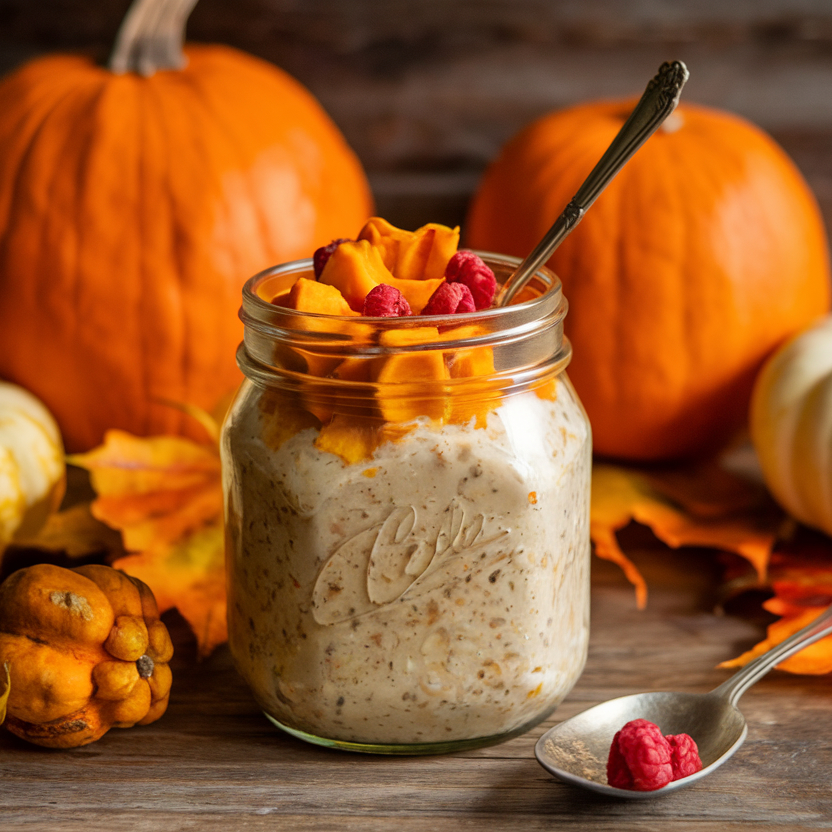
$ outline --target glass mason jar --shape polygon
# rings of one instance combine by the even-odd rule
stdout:
[[[437,753],[489,744],[518,735],[547,717],[569,692],[583,670],[588,644],[589,582],[589,512],[591,441],[588,420],[564,371],[572,351],[562,332],[566,306],[557,277],[542,268],[516,305],[460,315],[389,318],[340,317],[299,312],[269,302],[313,269],[306,259],[278,266],[250,279],[244,288],[241,314],[246,328],[237,361],[247,377],[225,422],[221,444],[226,508],[229,642],[235,664],[268,718],[282,729],[311,742],[353,750],[397,754]],[[501,281],[519,262],[512,258],[482,254]]]

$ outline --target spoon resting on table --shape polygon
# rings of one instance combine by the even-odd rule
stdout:
[[[538,244],[503,284],[494,302],[495,306],[505,306],[510,302],[580,221],[586,211],[631,157],[675,109],[683,87],[689,76],[686,66],[681,61],[665,62],[654,78],[649,82],[643,95],[608,148],[564,210]]]
[[[832,606],[809,625],[755,659],[709,693],[660,692],[635,694],[611,700],[593,707],[551,728],[540,737],[535,747],[535,754],[541,765],[556,777],[566,782],[608,795],[623,798],[646,798],[659,796],[691,784],[711,773],[728,760],[744,742],[748,731],[746,721],[736,705],[742,694],[781,661],[832,632]],[[656,723],[664,735],[686,733],[697,743],[703,767],[700,771],[652,791],[637,791],[617,788],[607,784],[606,765],[613,737],[628,721],[640,718]]]

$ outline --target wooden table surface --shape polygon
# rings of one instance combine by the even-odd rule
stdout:
[[[829,727],[832,681],[825,677],[796,677],[775,670],[746,693],[740,704],[750,726],[747,742],[727,765],[688,789],[647,801],[615,801],[556,782],[535,760],[534,742],[552,724],[606,698],[649,689],[708,690],[729,675],[714,666],[756,642],[763,631],[760,619],[715,613],[721,569],[715,554],[698,550],[668,551],[635,530],[628,549],[647,577],[651,594],[646,611],[636,610],[632,591],[617,568],[594,559],[590,656],[582,679],[551,719],[518,739],[482,750],[425,758],[383,758],[329,750],[305,744],[272,728],[233,669],[226,646],[197,664],[192,640],[177,615],[167,616],[175,637],[174,688],[168,712],[154,725],[111,732],[92,746],[70,751],[41,750],[0,731],[0,829],[43,830],[261,830],[489,830],[697,830],[829,828],[832,824],[832,731]]]

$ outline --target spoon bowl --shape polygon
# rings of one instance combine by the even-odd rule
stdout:
[[[746,720],[736,706],[741,695],[777,664],[806,646],[832,632],[832,606],[809,625],[749,663],[716,689],[707,693],[671,692],[648,692],[616,698],[590,708],[546,731],[535,745],[535,755],[542,766],[560,780],[610,796],[634,799],[656,797],[690,785],[713,771],[724,763],[740,748],[748,733]],[[676,780],[655,791],[639,791],[615,788],[607,783],[606,766],[611,744],[617,731],[633,719],[645,719],[658,725],[664,735],[688,733],[697,744],[703,768],[690,776]]]
[[[738,750],[747,736],[747,723],[738,709],[714,693],[651,692],[632,695],[610,700],[587,710],[547,731],[536,744],[535,753],[540,764],[558,779],[608,795],[629,798],[650,798],[687,786],[714,770]],[[637,791],[620,789],[607,784],[606,762],[614,735],[627,721],[642,718],[660,726],[664,734],[688,733],[696,739],[703,767],[699,772],[672,782],[657,791]]]

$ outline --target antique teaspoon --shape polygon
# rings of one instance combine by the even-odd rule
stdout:
[[[832,606],[809,625],[751,662],[710,693],[657,692],[636,694],[611,700],[593,707],[557,725],[542,735],[536,744],[535,754],[542,766],[560,780],[608,795],[625,798],[646,798],[659,796],[691,784],[714,771],[734,754],[747,736],[747,722],[735,705],[743,693],[785,658],[832,632]],[[606,783],[606,762],[614,735],[626,722],[639,717],[657,724],[665,735],[687,733],[696,741],[704,769],[654,791],[634,791],[615,788]]]
[[[610,145],[577,192],[540,242],[504,283],[495,301],[495,306],[506,306],[540,267],[544,265],[556,248],[577,225],[585,212],[630,158],[675,109],[682,89],[690,74],[682,61],[664,62],[654,78],[649,82],[643,95]]]

